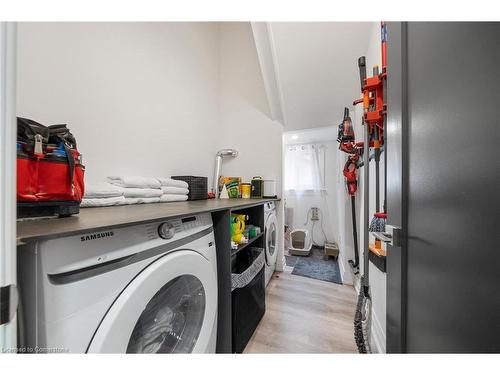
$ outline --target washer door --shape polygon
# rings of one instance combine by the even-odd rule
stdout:
[[[119,295],[101,322],[88,348],[88,352],[111,353],[180,353],[205,352],[210,342],[215,326],[217,306],[217,281],[215,272],[209,261],[197,252],[189,250],[179,250],[158,259],[141,271]]]
[[[277,220],[275,214],[271,213],[268,217],[265,224],[265,249],[266,261],[267,265],[271,266],[276,263],[277,255],[277,248],[276,244],[277,232]]]

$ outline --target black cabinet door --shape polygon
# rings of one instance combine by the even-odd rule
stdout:
[[[498,292],[500,284],[500,242],[498,218],[500,211],[500,23],[391,23],[388,27],[388,110],[388,223],[403,227],[403,245],[398,248],[389,247],[388,264],[387,349],[392,352],[500,352],[500,298]]]

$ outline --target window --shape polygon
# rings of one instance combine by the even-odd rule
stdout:
[[[300,145],[290,145],[286,146],[285,161],[285,190],[292,190],[301,191],[310,190],[317,191],[325,189],[324,181],[325,155],[323,145],[313,144],[304,144]]]

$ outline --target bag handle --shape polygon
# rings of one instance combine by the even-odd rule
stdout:
[[[58,141],[63,143],[63,147],[67,156],[69,168],[70,183],[73,184],[75,165],[76,164],[72,149],[76,147],[76,141],[74,137],[68,129],[66,124],[57,124],[48,126],[50,136],[56,138]]]
[[[63,146],[66,153],[68,159],[69,169],[70,180],[70,184],[73,185],[74,173],[75,165],[75,161],[74,156],[70,147],[68,147],[67,143],[63,141]]]

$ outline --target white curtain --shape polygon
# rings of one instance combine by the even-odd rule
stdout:
[[[301,145],[290,145],[286,146],[285,161],[285,190],[306,191],[317,191],[324,190],[324,149],[323,145],[315,144],[303,144]]]

